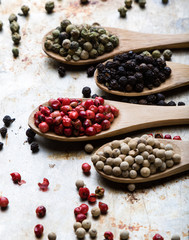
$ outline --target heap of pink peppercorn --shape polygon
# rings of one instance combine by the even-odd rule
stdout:
[[[111,124],[115,120],[113,119],[119,115],[119,110],[112,106],[108,105],[104,105],[104,99],[101,97],[97,97],[94,99],[89,99],[84,101],[81,99],[74,99],[66,98],[50,99],[48,102],[48,106],[39,105],[39,111],[36,112],[34,116],[35,124],[40,130],[43,134],[44,133],[51,131],[58,135],[63,135],[68,137],[73,136],[81,136],[85,135],[90,136],[96,135],[102,131],[109,129]]]

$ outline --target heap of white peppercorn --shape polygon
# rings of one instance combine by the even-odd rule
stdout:
[[[102,151],[99,151],[91,157],[93,163],[98,170],[104,172],[104,174],[111,175],[118,177],[126,178],[130,178],[134,179],[138,177],[148,177],[153,174],[164,171],[168,168],[172,168],[174,164],[178,164],[181,160],[181,156],[179,154],[174,152],[173,145],[169,143],[165,145],[158,140],[154,138],[150,135],[144,135],[141,137],[132,138],[128,137],[126,139],[119,141],[120,140],[115,140],[104,147]]]

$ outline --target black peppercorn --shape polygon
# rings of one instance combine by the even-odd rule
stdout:
[[[139,71],[143,73],[144,72],[148,71],[148,68],[146,64],[145,63],[141,63],[139,66]]]
[[[36,134],[31,128],[28,128],[26,131],[26,136],[32,138],[34,138]]]
[[[124,98],[123,97],[122,102],[124,102],[128,103],[129,102],[129,98]]]
[[[118,74],[121,76],[125,76],[126,74],[125,68],[123,66],[119,66],[121,67],[118,67]]]
[[[154,95],[148,95],[146,98],[147,102],[152,102],[153,104],[156,100],[156,96]]]
[[[113,78],[110,82],[110,87],[115,90],[116,90],[120,87],[119,86],[118,82],[114,79]],[[120,82],[120,84],[121,84],[121,83]],[[122,86],[123,86],[123,85],[122,84]],[[125,85],[124,84],[124,86],[125,86]]]
[[[87,76],[89,77],[93,77],[94,76],[95,68],[94,66],[90,66],[87,70]]]
[[[159,79],[155,79],[153,83],[153,84],[155,87],[159,87],[161,84],[160,80]]]
[[[184,106],[186,104],[183,102],[178,102],[178,106]]]
[[[162,106],[166,106],[167,105],[165,101],[163,100],[161,100],[157,102],[157,105]]]
[[[133,98],[129,100],[129,103],[134,104],[138,104],[138,100],[134,98]]]
[[[167,103],[167,106],[176,106],[176,103],[173,101],[171,101]]]
[[[27,140],[27,141],[30,145],[34,140],[34,138],[28,137]]]
[[[164,71],[163,71],[166,77],[169,77],[171,73],[171,68],[169,67],[164,67]]]
[[[11,117],[7,115],[3,118],[3,121],[6,127],[9,127],[11,123],[15,121],[15,118],[11,119]]]
[[[32,146],[30,147],[32,152],[35,153],[39,151],[39,147],[38,143],[34,142],[30,145]]]
[[[3,148],[3,144],[4,145],[1,141],[0,144],[0,150],[4,149]]]
[[[140,99],[138,103],[143,105],[147,105],[147,101],[144,99]]]
[[[64,77],[66,72],[65,68],[63,66],[59,66],[58,71],[60,77]]]
[[[127,92],[131,92],[133,89],[133,87],[129,84],[127,84],[125,88]]]
[[[157,101],[164,100],[165,100],[165,95],[161,93],[157,93],[156,95]]]
[[[7,128],[6,127],[2,127],[0,130],[1,135],[4,139],[6,136],[7,132]]]
[[[144,88],[144,85],[142,83],[138,83],[137,85],[136,83],[135,90],[137,92],[142,92]]]
[[[100,71],[101,71],[105,68],[104,64],[100,63],[99,63],[96,68]]]
[[[121,78],[120,76],[119,83],[121,86],[125,87],[128,82],[127,78],[124,76],[122,76]]]
[[[91,97],[94,99],[99,96],[97,94],[93,94]]]
[[[135,86],[137,81],[135,77],[133,76],[128,76],[128,84],[132,85],[130,86]]]
[[[91,93],[91,89],[90,88],[86,86],[86,88],[85,86],[82,90],[82,93],[85,98],[89,98]]]
[[[62,43],[65,39],[69,39],[69,37],[68,33],[64,32],[61,32],[59,35],[59,39],[61,46],[62,44]]]

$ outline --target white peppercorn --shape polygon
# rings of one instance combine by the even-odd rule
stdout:
[[[121,170],[126,171],[124,170],[128,170],[129,166],[128,162],[124,161],[125,162],[121,162],[120,166]]]
[[[85,229],[83,228],[78,228],[76,231],[76,236],[80,239],[84,238],[86,233]]]
[[[120,235],[120,239],[123,240],[127,240],[129,237],[129,232],[125,230],[121,232]],[[134,185],[135,188],[135,185],[134,184],[130,184],[127,186],[132,185]],[[129,191],[130,191],[130,190],[129,189]],[[133,189],[133,191],[134,191],[134,190]]]
[[[174,234],[171,238],[171,240],[180,240],[180,236],[178,234]]]
[[[83,227],[81,226],[83,225],[79,222],[75,222],[73,226],[75,231],[79,228]]]
[[[56,240],[56,234],[53,232],[52,232],[48,234],[48,239],[51,240]]]
[[[154,164],[156,168],[163,166],[162,165],[162,160],[159,158],[155,158],[155,160]]]
[[[170,144],[166,144],[165,147],[166,152],[168,150],[173,150],[173,146]]]
[[[105,163],[110,166],[113,166],[114,159],[112,158],[107,158]]]
[[[111,157],[112,155],[112,148],[110,146],[106,146],[105,148],[104,146],[103,153],[104,151],[104,156],[107,157]]]
[[[135,162],[138,164],[142,164],[144,159],[143,156],[139,155],[138,154],[135,158]]]
[[[120,150],[117,148],[113,150],[113,157],[118,157],[120,154]]]
[[[156,155],[158,158],[162,158],[165,157],[165,150],[163,149],[159,149],[158,151],[157,149]]]
[[[161,173],[162,172],[166,170],[166,164],[167,163],[163,162],[161,167],[160,168]]]
[[[135,178],[137,177],[137,172],[135,170],[131,170],[129,174],[130,178],[134,179]]]
[[[123,162],[126,156],[125,154],[122,154],[118,156],[122,159]]]
[[[142,143],[146,145],[147,145],[147,142],[145,138],[140,138],[137,143],[138,143],[138,146],[141,142]]]
[[[95,155],[92,156],[91,159],[93,163],[94,164],[95,164],[99,161],[100,157],[99,156],[95,154]]]
[[[169,168],[171,168],[174,164],[173,160],[167,160],[166,162],[166,166]]]
[[[86,144],[84,148],[84,149],[87,153],[91,153],[94,149],[93,145],[91,144]]]
[[[129,151],[129,155],[133,157],[137,156],[138,152],[137,148],[136,150],[131,150]]]
[[[155,159],[155,156],[152,154],[151,153],[148,157],[148,161],[151,163],[154,163]]]
[[[156,171],[156,166],[153,164],[151,164],[149,168],[150,170],[150,174],[155,174],[157,170]]]
[[[142,169],[141,167],[140,174],[144,177],[149,177],[150,175],[150,169],[147,167],[143,167]]]
[[[104,173],[108,175],[110,175],[112,172],[112,167],[108,165],[105,165],[103,169]]]
[[[131,139],[132,138],[128,137],[124,139],[123,142],[128,144],[128,143]]]
[[[90,229],[89,232],[90,237],[92,238],[96,238],[97,234],[97,230],[95,229]]]
[[[159,149],[158,148],[154,148],[153,151],[153,155],[156,156],[157,152]]]
[[[132,139],[128,142],[128,147],[129,145],[130,149],[136,149],[137,143],[138,142]]]
[[[167,160],[172,158],[173,156],[173,151],[171,150],[167,150],[169,151],[165,151],[165,159],[167,159]]]
[[[122,177],[127,178],[129,175],[129,171],[127,169],[126,171],[122,171]]]
[[[165,149],[165,145],[162,143],[160,143],[160,147],[161,149]]]
[[[151,146],[154,146],[155,142],[154,138],[153,137],[149,137],[147,140],[147,144]]]
[[[153,150],[152,146],[148,145],[146,146],[146,150],[150,155],[153,151]]]
[[[82,187],[84,187],[84,185],[85,185],[83,180],[77,180],[75,184],[78,189]]]
[[[82,226],[85,230],[89,230],[91,227],[91,222],[89,220],[85,219],[82,223]]]
[[[144,143],[139,143],[137,147],[139,151],[140,152],[141,152],[145,151],[146,147]]]
[[[122,161],[123,160],[119,157],[115,158],[113,162],[114,164],[114,166],[120,166],[120,165]]]
[[[126,155],[126,153],[127,155],[130,150],[130,148],[127,144],[123,144],[121,147],[121,153]]]
[[[181,159],[181,156],[178,154],[174,154],[173,156],[173,160],[175,164],[180,163]]]
[[[154,147],[156,148],[160,148],[160,142],[159,141],[155,139]]]
[[[113,170],[113,175],[116,176],[120,176],[122,172],[120,168],[121,167],[114,167]]]
[[[112,149],[119,148],[120,146],[120,141],[119,140],[115,140],[111,142],[111,145]]]
[[[148,159],[149,153],[146,151],[145,151],[141,153],[141,155],[143,158],[144,159]]]
[[[100,214],[101,212],[99,207],[94,207],[91,209],[91,213],[93,217],[97,217],[101,215]]]
[[[136,163],[135,162],[132,166],[132,169],[138,171],[140,169],[140,165]]]
[[[142,135],[141,138],[144,138],[146,141],[149,136],[149,135],[146,134]]]
[[[127,156],[125,159],[126,163],[127,161],[130,166],[134,163],[134,158],[131,156]]]
[[[150,162],[148,160],[144,160],[142,164],[143,167],[149,167],[150,166]]]
[[[98,161],[95,166],[97,166],[95,167],[99,170],[102,170],[104,167],[104,163],[102,161]]]

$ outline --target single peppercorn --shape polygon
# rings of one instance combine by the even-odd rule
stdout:
[[[12,33],[16,33],[17,32],[18,33],[20,28],[19,24],[15,21],[13,21],[12,23],[11,21],[10,28],[10,29]]]
[[[3,27],[3,23],[0,19],[0,31],[2,31]]]
[[[87,0],[80,0],[80,4],[86,4],[90,1]]]
[[[28,128],[26,131],[26,136],[30,138],[34,138],[36,134],[31,128]]]
[[[18,45],[21,39],[21,37],[19,33],[15,32],[12,36],[12,40],[16,46],[17,45]]]
[[[176,103],[173,101],[171,101],[167,103],[167,106],[176,106]]]
[[[64,67],[63,66],[59,66],[58,68],[58,72],[60,77],[64,77],[66,73],[66,71]]]
[[[12,49],[12,51],[14,58],[17,58],[19,55],[19,49],[15,47]]]
[[[85,98],[89,98],[91,93],[91,89],[89,87],[85,87],[82,89],[82,93]]]
[[[30,147],[32,152],[35,153],[39,151],[39,147],[38,143],[34,142],[30,145],[32,146]]]
[[[146,0],[139,0],[139,6],[142,8],[144,8],[146,4]]]
[[[34,140],[34,138],[28,137],[27,140],[27,141],[30,145]]]
[[[0,130],[1,135],[4,139],[6,136],[7,132],[7,128],[6,127],[2,127]]]
[[[168,0],[162,0],[163,5],[164,4],[167,4],[168,2]]]
[[[48,14],[52,13],[55,6],[53,1],[49,1],[45,4],[45,8]]]
[[[87,70],[87,76],[89,77],[93,77],[94,76],[95,68],[94,66],[90,66]]]
[[[119,14],[120,12],[120,17],[123,18],[127,17],[126,16],[127,8],[126,7],[122,7],[118,9]]]
[[[168,49],[164,51],[163,54],[164,59],[167,61],[171,60],[172,55],[172,51]]]
[[[21,8],[22,11],[24,16],[27,16],[30,10],[31,9],[27,6],[25,5],[24,4]]]
[[[100,95],[94,94],[90,97],[92,97],[94,99]]]
[[[15,121],[15,118],[12,119],[10,116],[6,115],[5,117],[4,115],[3,121],[6,127],[9,127],[11,123]]]
[[[154,50],[152,53],[152,57],[155,58],[160,58],[161,56],[161,54],[159,50]]]
[[[10,23],[14,21],[17,21],[17,16],[15,14],[11,14],[9,17],[9,21]]]
[[[125,4],[126,8],[131,8],[132,4],[132,0],[125,0]]]
[[[4,145],[1,141],[0,143],[0,152],[3,148],[3,144]]]
[[[51,240],[56,240],[56,234],[53,232],[52,232],[48,234],[48,239]]]
[[[186,104],[183,102],[178,102],[178,106],[184,106]]]

